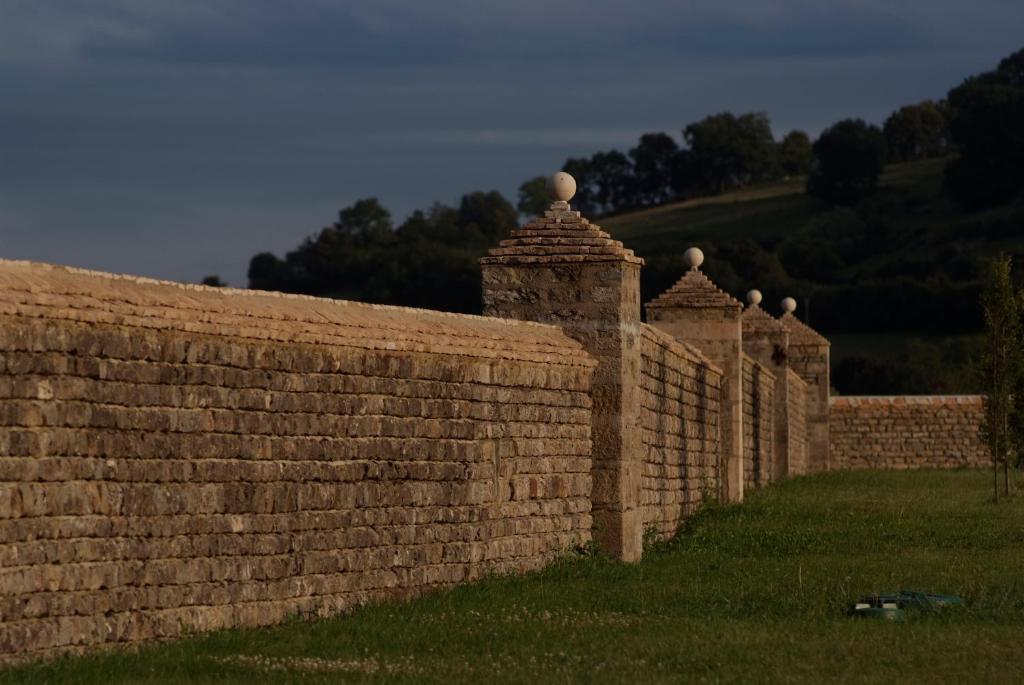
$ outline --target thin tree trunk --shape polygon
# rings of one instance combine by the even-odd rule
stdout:
[[[1005,404],[1003,414],[1005,418],[1004,429],[1003,433],[1004,439],[1004,445],[1001,451],[1003,456],[1004,486],[1004,495],[1009,495],[1008,473],[1009,451],[1011,442],[1009,428],[1009,406]]]
[[[999,496],[998,479],[998,459],[996,455],[999,453],[995,450],[993,450],[992,461],[993,459],[993,476],[994,498],[994,502],[998,503]]]

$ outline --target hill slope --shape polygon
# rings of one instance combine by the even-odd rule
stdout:
[[[602,219],[601,225],[647,260],[642,287],[645,302],[672,284],[683,271],[681,256],[687,247],[698,244],[706,253],[705,271],[722,287],[738,296],[752,288],[762,289],[770,310],[785,295],[798,297],[800,315],[833,340],[834,384],[841,393],[909,393],[966,392],[976,388],[972,365],[977,356],[981,327],[979,274],[983,259],[1003,252],[1024,261],[1024,207],[1019,203],[976,212],[961,209],[942,192],[943,159],[889,166],[875,195],[852,208],[838,207],[805,195],[801,179]]]

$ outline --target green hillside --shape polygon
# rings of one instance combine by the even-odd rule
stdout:
[[[940,159],[888,166],[877,193],[853,207],[838,207],[806,195],[799,179],[602,219],[601,225],[647,260],[642,288],[645,302],[672,284],[683,273],[682,252],[691,245],[701,246],[707,256],[704,269],[721,287],[739,297],[752,287],[763,291],[770,311],[786,294],[799,298],[801,316],[833,340],[834,384],[840,393],[946,393],[975,391],[976,383],[971,367],[976,358],[982,321],[978,304],[980,264],[984,258],[1003,252],[1024,260],[1024,206],[1019,202],[980,211],[965,211],[941,191],[945,160]]]

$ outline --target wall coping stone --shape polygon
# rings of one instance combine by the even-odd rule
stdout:
[[[247,339],[342,346],[391,351],[426,352],[485,358],[554,361],[567,365],[593,367],[597,364],[581,345],[556,326],[548,324],[274,292],[197,285],[27,261],[0,259],[0,315],[44,317],[79,322],[177,330]]]

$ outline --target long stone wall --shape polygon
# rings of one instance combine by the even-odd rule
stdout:
[[[715,496],[719,489],[720,465],[720,400],[722,372],[688,346],[646,324],[642,328],[642,421],[644,456],[642,479],[643,526],[664,538],[674,534],[683,520],[701,504],[705,496]]]
[[[378,596],[406,596],[494,571],[533,569],[591,536],[591,379],[594,362],[577,343],[552,326],[252,292],[185,286],[0,260],[0,656],[40,654],[73,647],[173,636],[185,631],[273,623],[297,612],[333,613]]]
[[[774,418],[774,390],[775,376],[765,367],[744,353],[742,361],[743,384],[744,474],[744,487],[748,490],[758,489],[771,481],[774,467],[773,460],[774,438],[773,432]]]
[[[980,429],[983,417],[983,404],[981,396],[906,396],[902,397],[832,397],[831,402],[831,455],[833,468],[868,468],[891,469],[981,467],[990,465],[990,455],[981,437]]]
[[[776,479],[828,466],[828,450],[813,447],[828,431],[828,413],[818,411],[828,386],[828,342],[790,316],[778,325],[767,313],[747,313],[777,337],[760,346],[751,327],[750,358],[744,354],[742,305],[707,280],[690,250],[690,272],[649,308],[653,327],[640,322],[640,259],[561,200],[482,259],[485,318],[279,294],[192,286],[0,259],[0,661],[110,643],[126,643],[215,628],[266,625],[296,613],[330,615],[375,598],[404,597],[500,571],[537,569],[567,549],[592,543],[623,562],[640,559],[645,532],[669,538],[708,496],[732,502]],[[809,344],[787,347],[794,335]]]
[[[787,475],[792,476],[807,473],[808,434],[806,417],[807,401],[807,385],[797,373],[791,369],[787,369],[787,400],[788,444],[789,452],[788,456]]]

